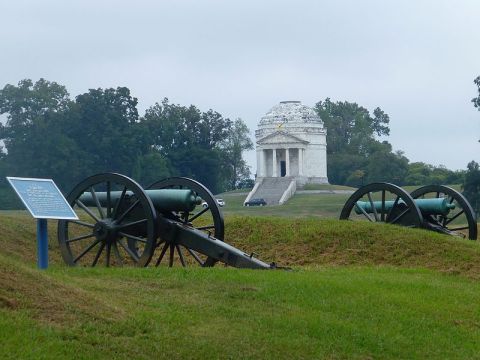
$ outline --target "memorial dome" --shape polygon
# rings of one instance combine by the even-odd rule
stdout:
[[[261,119],[259,123],[259,127],[271,125],[285,124],[286,125],[295,123],[295,125],[304,124],[314,124],[323,126],[323,122],[318,114],[312,108],[302,105],[300,101],[283,101],[270,109]]]

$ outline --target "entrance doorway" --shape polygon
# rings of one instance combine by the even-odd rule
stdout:
[[[285,177],[286,175],[286,161],[280,161],[280,175],[281,177]]]

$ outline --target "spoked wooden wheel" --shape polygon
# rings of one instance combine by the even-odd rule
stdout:
[[[441,185],[428,185],[415,190],[410,194],[414,199],[427,198],[445,198],[448,204],[452,204],[456,206],[446,215],[439,214],[433,215],[423,215],[426,222],[426,226],[432,230],[447,234],[475,240],[477,239],[477,223],[475,213],[467,199],[459,192],[449,187]]]
[[[151,201],[140,186],[133,180],[123,175],[111,173],[105,173],[92,176],[79,183],[66,198],[79,218],[79,221],[61,220],[58,224],[58,239],[62,256],[67,265],[92,266],[103,264],[107,266],[121,266],[125,265],[146,266],[151,258],[155,247],[156,237],[156,212]]]
[[[164,215],[174,220],[204,232],[220,240],[224,241],[224,222],[222,213],[216,200],[213,195],[207,188],[197,181],[183,177],[172,177],[154,183],[147,188],[150,189],[188,189],[193,191],[194,195],[206,203],[203,206],[197,205],[194,210],[190,212],[184,211],[177,212],[173,211]],[[162,239],[162,235],[160,232],[158,241],[156,245],[157,249],[154,256],[155,262],[155,267],[161,265],[163,260],[167,264],[166,254],[168,250],[168,266],[172,267],[175,261],[184,266],[196,264],[206,267],[214,266],[216,262],[213,258],[208,257],[193,250],[178,244],[166,242]]]
[[[357,190],[346,202],[341,212],[340,219],[347,220],[379,222],[410,227],[422,227],[423,221],[422,214],[412,198],[405,190],[395,185],[388,183],[372,183]]]

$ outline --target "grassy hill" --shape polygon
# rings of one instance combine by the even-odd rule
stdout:
[[[480,352],[480,247],[476,242],[460,240],[429,232],[376,224],[345,222],[315,217],[306,218],[226,216],[226,240],[247,252],[256,252],[261,259],[292,267],[292,271],[263,271],[241,270],[219,266],[212,268],[67,268],[59,256],[53,220],[50,229],[50,267],[46,272],[35,269],[35,222],[23,212],[1,212],[0,217],[0,344],[3,358],[86,358],[146,359],[159,358],[403,358],[476,358]]]

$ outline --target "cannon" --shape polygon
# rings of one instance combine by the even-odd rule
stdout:
[[[447,216],[451,209],[455,209],[455,204],[448,202],[446,198],[435,198],[431,199],[415,199],[414,202],[419,208],[423,216],[428,215],[440,215]],[[379,213],[383,207],[385,211],[389,212],[395,205],[395,201],[387,200],[383,203],[382,201],[374,201],[370,202],[364,201],[357,201],[355,205],[355,210],[356,214],[361,214],[365,212],[371,214],[375,212]],[[397,202],[397,206],[405,208],[407,205],[402,199]]]
[[[441,185],[429,185],[417,189],[410,194],[403,189],[393,184],[387,183],[372,183],[360,188],[352,194],[345,204],[340,215],[340,220],[355,220],[385,223],[427,229],[445,234],[473,240],[477,240],[477,224],[475,212],[465,197],[457,191],[449,187]]]
[[[123,175],[112,173],[105,173],[92,176],[82,181],[65,197],[81,220],[59,220],[58,225],[58,240],[63,259],[69,266],[95,266],[102,263],[108,266],[132,265],[145,267],[155,258],[154,266],[160,266],[164,260],[166,266],[168,253],[168,266],[172,267],[175,261],[183,266],[195,264],[205,267],[213,266],[219,261],[227,265],[241,268],[264,269],[277,268],[274,263],[268,264],[224,242],[224,221],[217,202],[209,190],[198,182],[191,179],[180,177],[161,180],[144,189],[133,180]],[[207,206],[197,206],[206,201]]]

